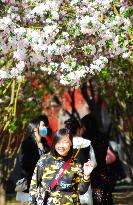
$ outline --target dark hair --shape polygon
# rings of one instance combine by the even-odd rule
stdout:
[[[40,122],[40,120],[36,119],[34,119],[30,121],[28,126],[29,134],[29,135],[33,135],[34,133],[34,128],[39,128]]]
[[[69,134],[69,130],[65,128],[61,128],[63,129],[60,129],[56,132],[54,137],[53,140],[51,148],[51,152],[53,156],[58,156],[58,154],[55,149],[55,146],[58,141],[62,139],[64,135],[68,135],[68,136],[72,143],[72,135]],[[72,145],[69,151],[67,156],[72,156],[73,152],[73,147]]]
[[[39,121],[43,121],[45,124],[45,126],[49,126],[49,122],[48,117],[44,114],[42,115],[41,115],[37,118]]]
[[[64,122],[65,126],[69,131],[70,135],[74,136],[75,134],[76,136],[77,131],[80,127],[80,123],[79,122],[76,118],[72,117],[73,118],[70,118]]]
[[[95,137],[98,131],[97,121],[96,120],[94,116],[90,113],[86,115],[81,119],[81,126],[84,127],[85,127],[85,131],[83,135],[83,137],[91,140],[91,138]]]
[[[49,124],[48,117],[44,114],[42,115],[41,115],[34,119],[30,121],[28,127],[30,137],[31,136],[35,135],[34,134],[34,128],[39,128],[40,122],[41,121],[43,121],[45,125],[45,126],[49,126]],[[51,129],[49,127],[48,129],[48,135],[51,135],[52,133]]]

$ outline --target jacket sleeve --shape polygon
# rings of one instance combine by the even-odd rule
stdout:
[[[36,204],[36,200],[37,188],[37,174],[38,164],[35,168],[32,178],[29,191],[29,204]]]
[[[80,165],[78,165],[78,169],[77,174],[76,174],[74,179],[75,181],[76,186],[78,186],[78,191],[80,195],[85,194],[87,191],[90,184],[90,178],[87,180],[84,179],[83,174],[83,170]]]
[[[45,156],[43,156],[38,162],[35,168],[32,178],[29,191],[29,196],[30,194],[29,199],[29,203],[32,204],[36,204],[37,191],[39,186],[41,185],[42,177],[44,169],[45,163]]]

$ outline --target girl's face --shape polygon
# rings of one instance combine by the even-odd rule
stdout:
[[[72,143],[68,136],[69,135],[64,135],[61,140],[58,141],[55,146],[55,149],[58,154],[62,156],[67,156],[68,152],[69,152],[70,148],[72,145]]]
[[[48,130],[47,127],[46,127],[44,122],[42,121],[40,121],[39,130],[39,134],[43,137],[44,137],[48,134]]]
[[[39,128],[41,128],[45,127],[45,123],[42,121],[40,121]]]

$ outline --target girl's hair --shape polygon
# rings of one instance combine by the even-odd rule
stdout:
[[[34,119],[30,121],[28,127],[29,134],[31,137],[34,133],[34,128],[39,128],[40,122],[40,120],[36,119]]]
[[[45,126],[49,126],[49,122],[48,117],[44,114],[42,115],[40,115],[37,119],[44,122],[45,124]]]
[[[74,136],[75,134],[76,136],[77,131],[80,127],[80,123],[79,122],[76,118],[72,117],[73,118],[70,118],[64,122],[65,126],[69,131],[70,135]]]
[[[69,130],[65,128],[61,128],[63,129],[60,129],[56,132],[54,137],[53,140],[51,148],[51,152],[53,156],[58,156],[60,155],[56,152],[55,147],[56,143],[63,138],[64,135],[68,135],[68,136],[72,143],[72,135],[69,134]],[[73,145],[72,145],[69,151],[67,156],[72,156],[73,152]]]
[[[41,121],[43,121],[46,127],[47,126],[48,128],[49,124],[48,117],[44,114],[42,115],[41,115],[38,117],[30,121],[28,126],[29,134],[30,136],[34,136],[34,128],[39,128],[40,122]],[[52,133],[51,129],[49,127],[48,129],[48,135],[51,135]]]

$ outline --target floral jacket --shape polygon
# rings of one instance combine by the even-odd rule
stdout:
[[[83,171],[80,164],[76,163],[74,159],[72,159],[72,160],[65,171],[64,171],[63,175],[58,182],[53,190],[51,190],[47,201],[47,205],[55,205],[53,204],[60,205],[80,205],[78,193],[79,194],[84,194],[88,189],[89,183],[90,185],[90,180],[85,180],[83,177]],[[36,167],[31,181],[30,190],[30,194],[29,203],[33,204],[37,204],[36,201],[37,190],[38,184],[38,179],[37,181],[39,170],[42,171],[42,175],[40,184],[44,190],[48,190],[58,172],[63,165],[68,159],[67,158],[59,157],[54,157],[49,153],[42,157],[38,162]]]

